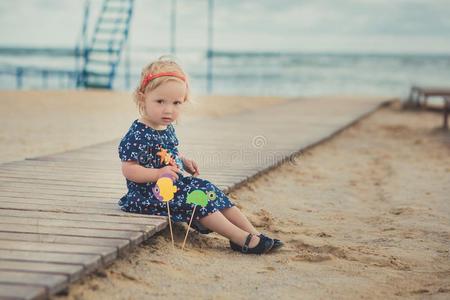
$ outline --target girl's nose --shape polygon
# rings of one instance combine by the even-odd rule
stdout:
[[[169,113],[173,113],[174,109],[175,111],[175,107],[174,105],[169,103],[170,104],[165,105],[164,111]]]
[[[173,108],[172,105],[166,105],[164,109],[164,112],[167,113],[171,113],[173,112]]]

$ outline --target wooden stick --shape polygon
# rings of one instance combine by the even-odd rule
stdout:
[[[169,202],[167,202],[168,215],[169,219],[169,225],[171,237],[173,250],[174,249],[175,249],[174,245],[174,241],[172,229],[171,222],[170,211]]]
[[[192,221],[194,217],[195,210],[197,205],[195,205],[194,208],[190,221],[188,227],[183,243],[182,248],[183,251],[186,242],[189,231]]]

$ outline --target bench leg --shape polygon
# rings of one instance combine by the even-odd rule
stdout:
[[[428,96],[425,94],[424,93],[423,107],[426,108],[427,104],[427,100]]]
[[[421,103],[423,100],[425,96],[421,91],[417,91],[415,99],[416,101],[415,105],[417,108],[421,108]]]
[[[408,97],[407,102],[411,107],[414,102],[415,94],[415,89],[413,88],[411,88],[410,93]]]
[[[443,128],[446,130],[448,130],[448,123],[449,107],[450,98],[449,97],[445,97],[444,100],[444,117]]]
[[[412,95],[412,102],[413,106],[418,107],[418,104],[420,99],[420,95],[419,91],[415,90]]]

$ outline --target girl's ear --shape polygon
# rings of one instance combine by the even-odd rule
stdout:
[[[145,94],[139,91],[140,92],[137,92],[138,103],[143,104],[145,103]]]

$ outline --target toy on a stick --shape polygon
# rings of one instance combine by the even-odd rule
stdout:
[[[169,174],[165,173],[158,179],[155,185],[152,189],[152,191],[156,198],[161,201],[166,202],[168,213],[169,221],[169,225],[172,243],[172,247],[174,248],[174,241],[172,228],[171,223],[170,209],[169,202],[171,200],[174,198],[174,194],[179,190],[174,184],[174,178]]]
[[[207,206],[208,202],[208,201],[212,201],[216,199],[216,195],[214,191],[209,191],[205,192],[197,189],[189,193],[187,197],[186,203],[191,204],[195,204],[191,217],[185,237],[183,242],[182,249],[183,251],[191,225],[195,212],[197,205],[203,207]]]

